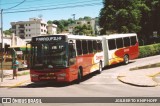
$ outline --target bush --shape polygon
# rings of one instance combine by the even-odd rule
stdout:
[[[151,56],[160,54],[160,43],[156,44],[148,45],[144,46],[140,46],[139,49],[140,54],[139,57],[140,58]]]

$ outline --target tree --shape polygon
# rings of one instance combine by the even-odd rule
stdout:
[[[93,31],[91,26],[89,25],[87,25],[83,24],[85,25],[80,25],[75,27],[74,30],[75,34],[80,35],[94,36],[93,35]]]
[[[138,32],[141,28],[141,26],[139,25],[141,17],[141,12],[138,8],[139,0],[104,0],[103,2],[104,6],[101,10],[100,13],[99,25],[103,28],[101,32],[101,34],[106,34],[106,31],[111,31],[109,32],[115,31],[119,33],[123,33]]]
[[[107,31],[114,32],[112,31],[120,33],[134,32],[138,33],[140,39],[145,40],[146,44],[151,44],[150,39],[153,35],[153,31],[157,31],[158,35],[160,35],[160,13],[159,15],[160,7],[160,0],[104,0],[103,2],[104,6],[101,10],[100,12],[100,16],[99,23],[100,27],[104,29],[101,30],[101,34],[106,34]]]
[[[69,29],[68,28],[69,25],[74,23],[74,19],[73,21],[71,18],[67,20],[55,20],[51,22],[54,24],[58,25],[57,26],[57,32],[60,33]],[[50,21],[47,22],[51,23]]]
[[[53,23],[50,19],[47,23],[48,24],[52,24]]]
[[[11,27],[9,30],[6,30],[2,32],[6,35],[11,35],[12,33]]]

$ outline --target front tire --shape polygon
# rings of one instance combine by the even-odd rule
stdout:
[[[126,66],[129,62],[129,57],[130,56],[126,55],[124,57],[124,63]]]
[[[80,68],[78,69],[78,73],[77,84],[79,84],[82,80],[82,69]]]

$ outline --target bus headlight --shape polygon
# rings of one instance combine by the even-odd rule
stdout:
[[[36,74],[31,74],[31,77],[38,77],[38,75]]]

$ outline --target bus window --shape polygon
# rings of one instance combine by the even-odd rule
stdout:
[[[93,41],[93,52],[97,52],[97,41],[95,41],[97,40]]]
[[[82,48],[81,41],[79,40],[76,41],[77,54],[78,55],[82,55]]]
[[[100,41],[97,42],[98,51],[102,51],[102,42]]]
[[[89,53],[93,53],[93,41],[89,40],[88,43],[88,49]]]
[[[136,38],[136,36],[132,36],[134,37],[130,37],[131,41],[131,45],[135,45],[137,41]]]
[[[130,38],[129,37],[125,37],[124,39],[123,37],[124,43],[124,47],[126,47],[130,46]]]
[[[82,40],[82,44],[83,54],[87,54],[88,52],[87,41],[86,40]]]
[[[117,50],[119,48],[123,48],[123,39],[121,38],[117,38],[116,40]]]
[[[115,39],[109,39],[108,42],[109,50],[117,49],[116,48]]]

